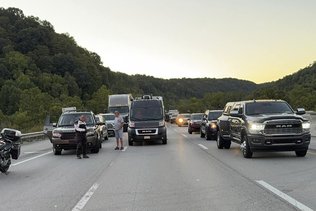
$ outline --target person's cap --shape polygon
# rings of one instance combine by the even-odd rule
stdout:
[[[119,111],[115,111],[114,113],[119,113]]]

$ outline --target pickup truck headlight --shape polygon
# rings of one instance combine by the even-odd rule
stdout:
[[[249,129],[248,127],[250,133],[254,134],[258,134],[262,132],[264,130],[265,126],[264,124],[260,123],[250,123],[249,125]]]
[[[311,131],[310,130],[311,125],[310,122],[303,122],[302,125],[303,130],[307,132]]]

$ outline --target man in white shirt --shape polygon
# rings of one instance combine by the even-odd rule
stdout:
[[[124,149],[123,142],[123,131],[124,121],[119,112],[117,111],[115,111],[115,117],[114,124],[115,134],[117,145],[115,149],[116,150],[122,150]]]

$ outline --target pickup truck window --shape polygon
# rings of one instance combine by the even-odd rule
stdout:
[[[283,102],[253,102],[251,103],[247,103],[246,106],[246,115],[253,116],[251,115],[270,114],[282,114],[286,113],[288,114],[292,114],[294,113],[290,106],[287,103]]]

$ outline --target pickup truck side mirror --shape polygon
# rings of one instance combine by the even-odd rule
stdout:
[[[297,108],[296,113],[298,115],[302,115],[306,114],[306,112],[304,108]]]

